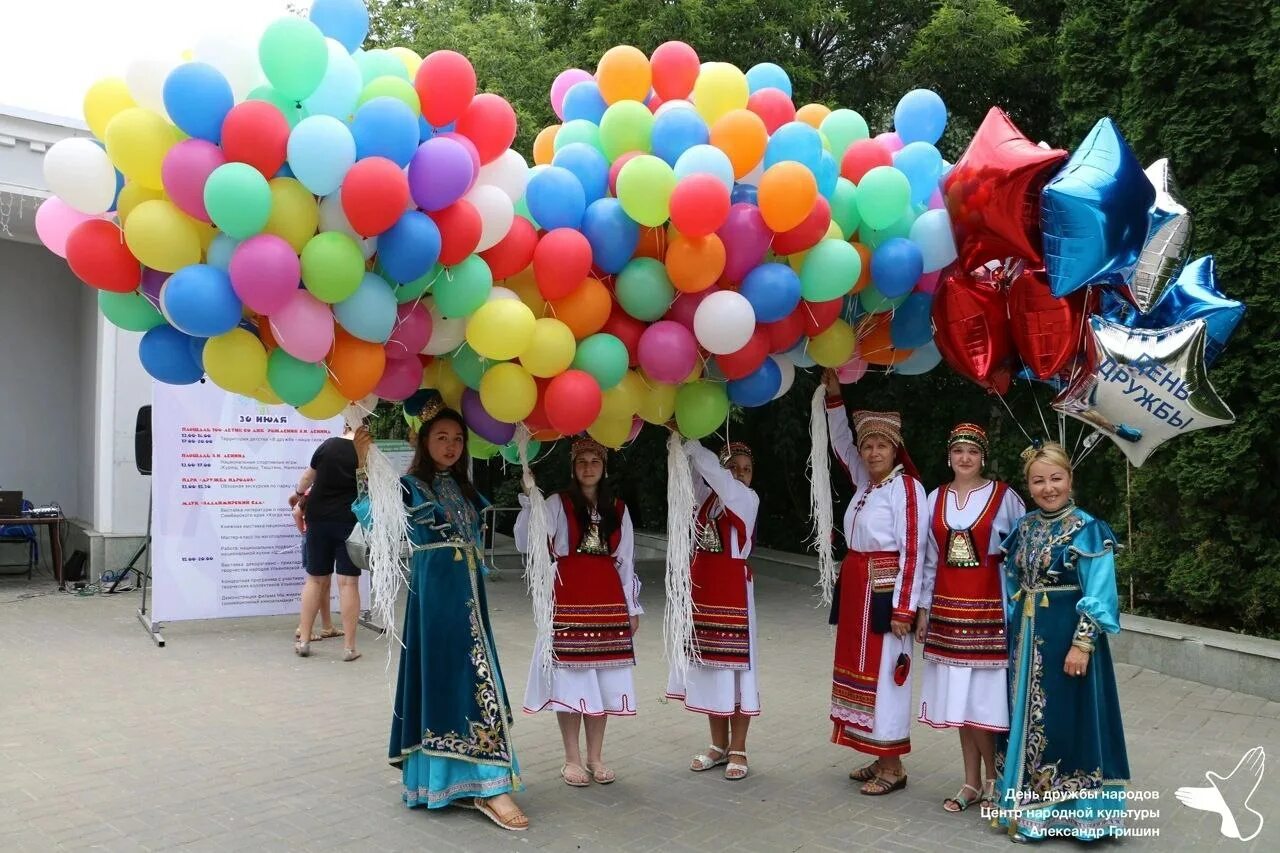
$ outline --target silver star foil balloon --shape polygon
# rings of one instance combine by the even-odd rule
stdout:
[[[1129,289],[1134,302],[1142,313],[1150,311],[1173,280],[1189,254],[1191,233],[1191,214],[1178,199],[1168,160],[1162,157],[1144,171],[1155,190],[1156,196],[1150,211],[1148,235],[1128,282]]]
[[[1196,430],[1233,423],[1234,416],[1208,381],[1205,365],[1206,326],[1203,318],[1161,329],[1131,329],[1095,315],[1089,318],[1089,330],[1097,352],[1097,366],[1077,378],[1053,403],[1053,408],[1092,426],[1111,437],[1132,464],[1139,468],[1154,450],[1168,440]]]

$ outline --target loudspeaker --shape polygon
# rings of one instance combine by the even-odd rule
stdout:
[[[62,577],[66,582],[74,582],[83,580],[84,574],[84,568],[87,557],[87,553],[80,550],[75,550],[66,561],[63,568]]]
[[[150,475],[152,471],[152,460],[151,405],[145,405],[138,410],[135,428],[135,459],[138,472],[143,475]]]

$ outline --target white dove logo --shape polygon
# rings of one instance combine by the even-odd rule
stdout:
[[[1189,807],[1218,814],[1221,819],[1220,832],[1223,836],[1249,842],[1260,833],[1264,822],[1263,816],[1247,804],[1260,784],[1265,766],[1265,751],[1259,746],[1247,751],[1232,771],[1224,776],[1208,770],[1205,775],[1210,784],[1206,787],[1180,787],[1174,794],[1180,802]],[[1251,827],[1252,833],[1243,834]]]

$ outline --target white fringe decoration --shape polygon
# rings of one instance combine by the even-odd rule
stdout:
[[[696,653],[692,649],[693,625],[693,604],[691,590],[691,567],[695,537],[694,500],[695,496],[691,468],[678,433],[673,431],[668,440],[667,489],[668,511],[668,540],[665,583],[666,597],[663,631],[666,656],[678,683],[685,681],[692,656],[696,660]]]
[[[812,525],[812,541],[818,555],[819,581],[817,585],[821,588],[821,600],[824,605],[831,605],[836,572],[831,539],[833,527],[833,508],[828,447],[829,435],[825,400],[826,392],[822,383],[816,388],[811,401],[810,422],[811,445],[809,458],[810,500],[810,514]]]
[[[527,490],[529,519],[525,565],[525,578],[533,607],[537,644],[540,653],[538,664],[544,678],[549,679],[554,662],[552,640],[554,590],[557,570],[550,548],[551,531],[544,497],[534,481],[529,465],[528,452],[530,433],[522,424],[517,431],[516,439],[522,471],[522,479]]]

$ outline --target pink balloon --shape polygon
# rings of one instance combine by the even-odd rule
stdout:
[[[617,180],[623,166],[633,158],[640,155],[643,152],[637,150],[626,152],[618,157],[613,163],[610,168],[609,177],[609,188],[610,194],[616,196],[617,192]]]
[[[165,156],[162,165],[162,180],[165,190],[176,206],[187,214],[204,222],[211,221],[205,208],[203,194],[206,181],[213,171],[227,162],[225,155],[217,145],[202,139],[191,138],[174,145]]]
[[[924,273],[917,282],[915,286],[916,291],[927,294],[932,294],[937,290],[941,274],[941,270],[937,270],[928,273]]]
[[[652,324],[641,336],[638,348],[638,356],[640,365],[647,375],[659,382],[674,384],[682,382],[689,376],[697,362],[697,343],[692,332],[680,323],[668,320],[661,320]]]
[[[421,383],[423,368],[416,354],[406,358],[391,358],[391,349],[387,348],[388,356],[383,374],[374,390],[374,394],[386,400],[403,401],[417,391]]]
[[[904,144],[896,132],[888,131],[878,134],[873,140],[889,153],[892,154],[902,149]]]
[[[928,200],[927,204],[927,208],[931,210],[936,209],[941,209],[945,207],[945,202],[939,187],[933,191]]]
[[[406,303],[398,307],[396,324],[385,346],[388,359],[398,359],[416,357],[427,344],[432,330],[432,320],[430,312],[420,303]]]
[[[74,209],[59,198],[52,196],[45,200],[36,211],[34,224],[37,235],[43,245],[59,257],[66,258],[66,238],[76,226],[91,219],[103,219],[104,215],[91,216]]]
[[[324,359],[334,344],[334,321],[330,307],[317,299],[303,288],[294,291],[285,305],[269,316],[271,334],[285,351],[302,361],[317,363]]]
[[[857,382],[867,373],[868,367],[868,363],[855,353],[848,361],[836,369],[838,380],[844,384],[852,384]]]
[[[763,258],[773,237],[773,233],[765,223],[757,206],[742,202],[732,205],[724,224],[716,231],[726,250],[726,261],[723,277],[731,283],[740,283],[750,271],[756,267]]]
[[[673,302],[663,319],[679,323],[692,332],[694,324],[694,319],[698,306],[711,294],[720,289],[713,286],[697,293],[680,293]]]
[[[278,236],[270,234],[259,234],[243,241],[233,251],[228,269],[234,291],[244,304],[259,314],[273,314],[285,306],[297,290],[300,279],[300,261],[290,244]]]
[[[635,440],[638,436],[645,422],[639,416],[633,416],[632,426],[626,441],[628,443]]]
[[[576,68],[571,68],[561,72],[555,79],[550,90],[550,102],[557,117],[563,120],[563,101],[569,89],[577,83],[593,80],[592,75],[584,70]]]

